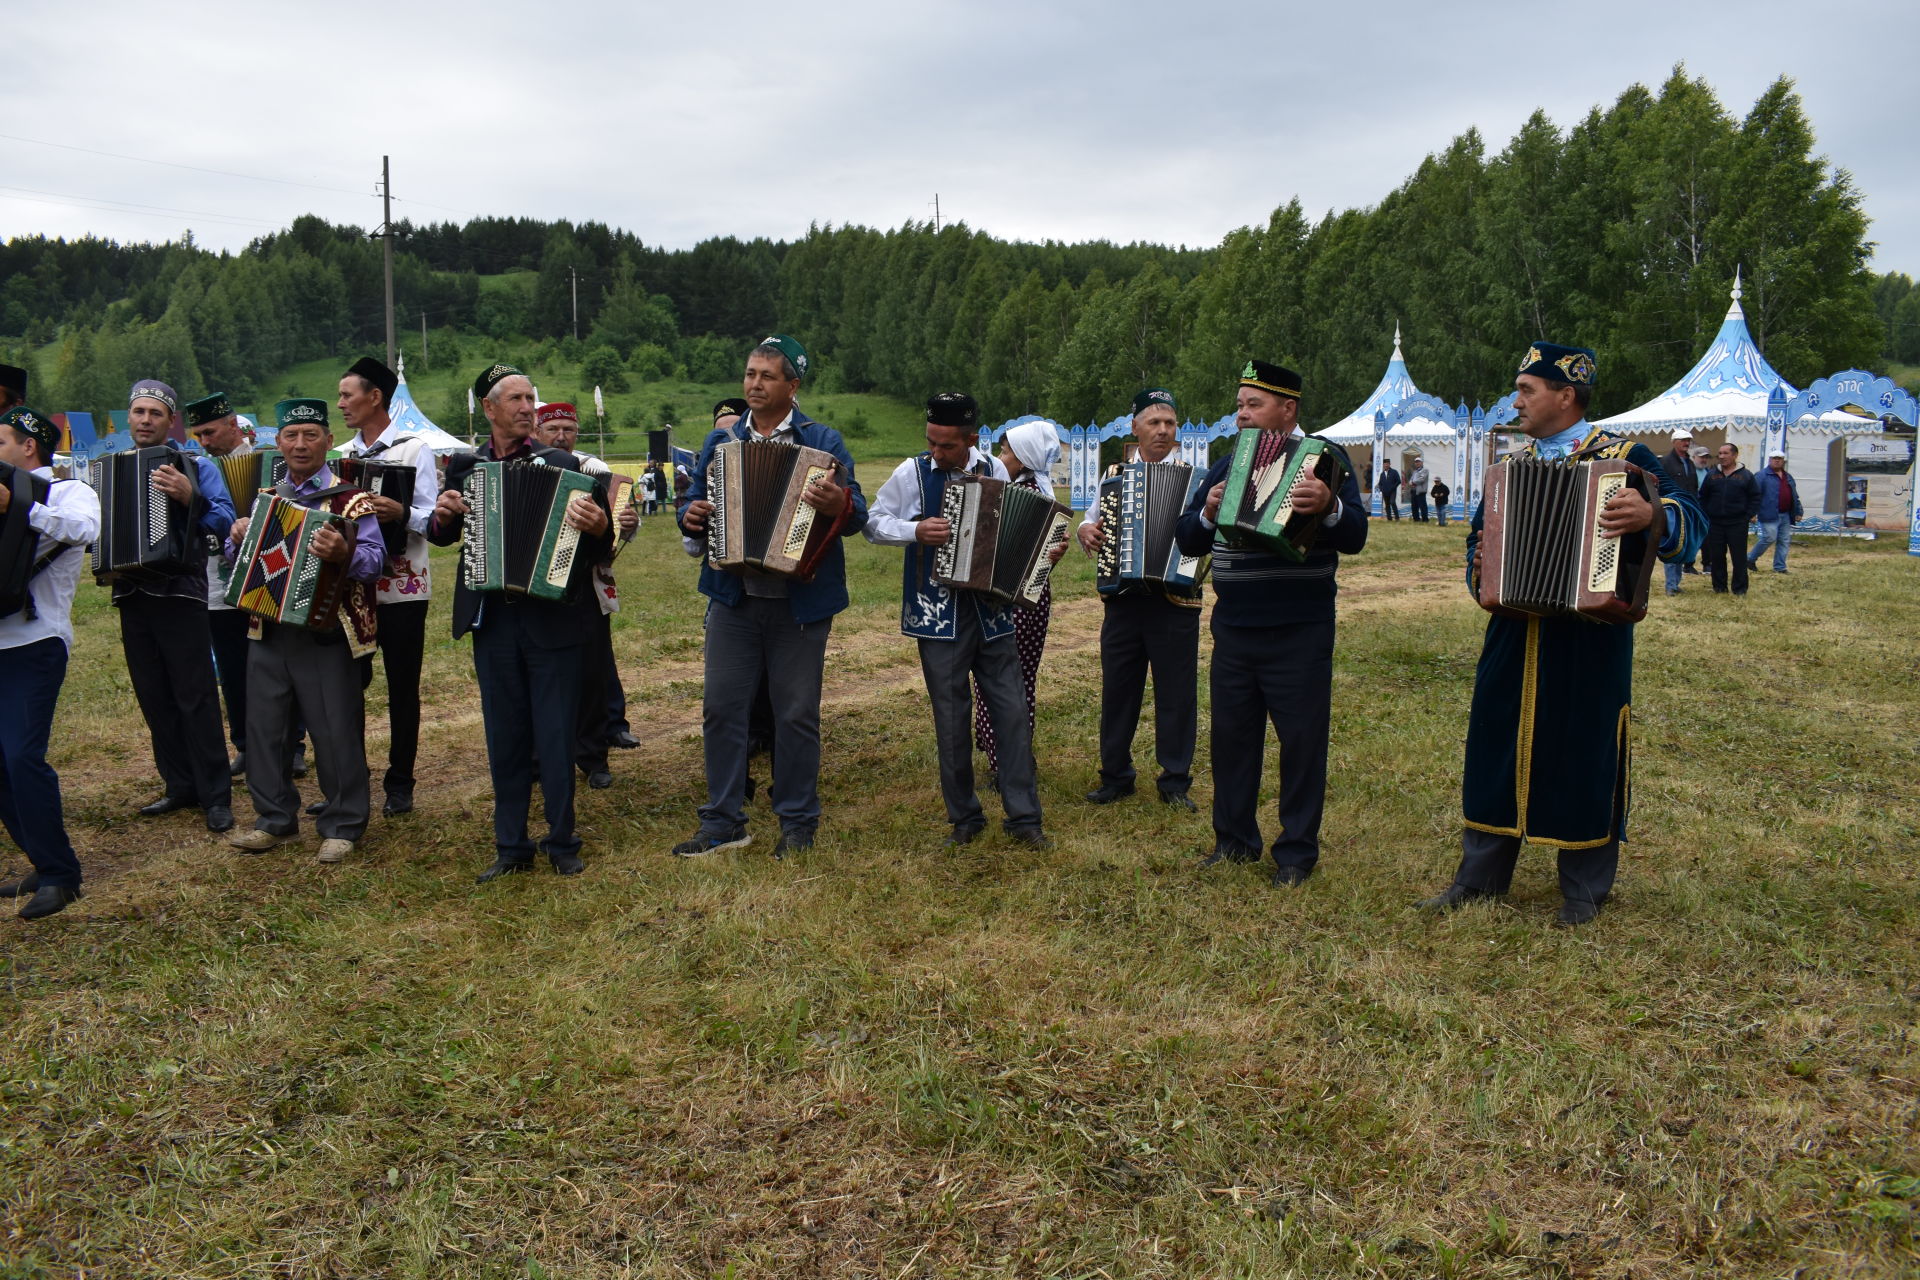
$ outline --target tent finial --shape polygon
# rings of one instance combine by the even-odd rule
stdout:
[[[1735,281],[1731,293],[1732,300],[1737,303],[1742,297],[1743,293],[1741,281],[1742,275],[1741,270],[1741,266],[1737,263]]]
[[[1393,359],[1399,360],[1403,358],[1401,346],[1401,327],[1399,321],[1396,319],[1394,342]]]

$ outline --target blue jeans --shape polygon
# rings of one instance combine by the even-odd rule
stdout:
[[[1758,537],[1748,556],[1750,562],[1756,566],[1763,551],[1771,544],[1774,549],[1773,570],[1785,572],[1792,528],[1791,516],[1782,514],[1771,520],[1761,520],[1758,524]]]
[[[1681,591],[1681,579],[1683,571],[1683,565],[1679,560],[1664,563],[1666,589],[1670,595]]]

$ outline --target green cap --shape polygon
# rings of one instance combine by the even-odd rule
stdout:
[[[1137,415],[1157,405],[1166,407],[1178,414],[1176,399],[1171,390],[1163,387],[1149,387],[1138,392],[1132,401],[1132,412]]]
[[[189,402],[182,409],[188,429],[230,416],[235,413],[225,392],[215,392],[203,398]]]
[[[34,438],[38,443],[43,456],[50,459],[59,445],[62,433],[59,425],[49,418],[23,405],[13,407],[0,416],[0,424],[11,427],[22,434]]]
[[[279,401],[274,410],[276,430],[299,424],[317,424],[323,427],[329,427],[328,406],[324,400],[312,398],[298,398]]]
[[[795,339],[787,335],[775,334],[762,339],[758,346],[771,346],[779,349],[802,380],[808,375],[808,358],[805,348]]]

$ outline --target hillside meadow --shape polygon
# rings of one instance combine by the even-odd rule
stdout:
[[[827,673],[823,827],[812,854],[777,863],[763,789],[748,851],[689,862],[668,856],[700,803],[700,601],[669,521],[651,518],[618,564],[624,603],[614,631],[639,749],[615,753],[613,789],[579,793],[587,873],[472,883],[490,859],[489,793],[470,653],[447,634],[451,558],[438,553],[418,812],[374,825],[352,860],[323,868],[306,842],[249,858],[207,836],[195,815],[133,816],[158,791],[104,591],[86,585],[53,751],[89,881],[82,902],[37,926],[0,919],[0,1277],[648,1277],[1806,1277],[1911,1277],[1920,1266],[1920,992],[1915,697],[1920,565],[1890,541],[1796,543],[1788,577],[1760,573],[1747,600],[1713,597],[1696,577],[1638,630],[1634,819],[1616,898],[1592,927],[1558,931],[1551,855],[1529,851],[1509,900],[1430,920],[1409,905],[1447,882],[1455,857],[1462,738],[1483,616],[1460,587],[1461,528],[1385,524],[1343,569],[1328,820],[1320,875],[1280,892],[1255,867],[1200,871],[1208,821],[1139,798],[1094,809],[1099,603],[1078,553],[1063,562],[1040,695],[1038,754],[1051,851],[1018,850],[998,834],[946,852],[931,734],[914,648],[897,634],[899,552],[850,544],[852,608],[835,622]],[[384,762],[384,691],[369,694],[369,755]],[[1210,796],[1204,723],[1195,797]],[[887,472],[878,456],[859,469],[870,494]]]

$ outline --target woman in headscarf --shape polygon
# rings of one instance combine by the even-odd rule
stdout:
[[[1014,485],[1023,485],[1053,495],[1051,472],[1060,455],[1060,441],[1052,423],[1034,422],[1011,428],[1002,439],[998,455]],[[1015,634],[1030,726],[1034,719],[1036,680],[1047,637],[1051,613],[1051,585],[1049,581],[1037,603],[1020,605],[1015,612]],[[984,701],[975,687],[975,735],[977,748],[988,757],[990,788],[998,789],[998,761],[993,727]],[[1067,547],[1064,541],[1053,548],[1049,560],[1056,564]]]

